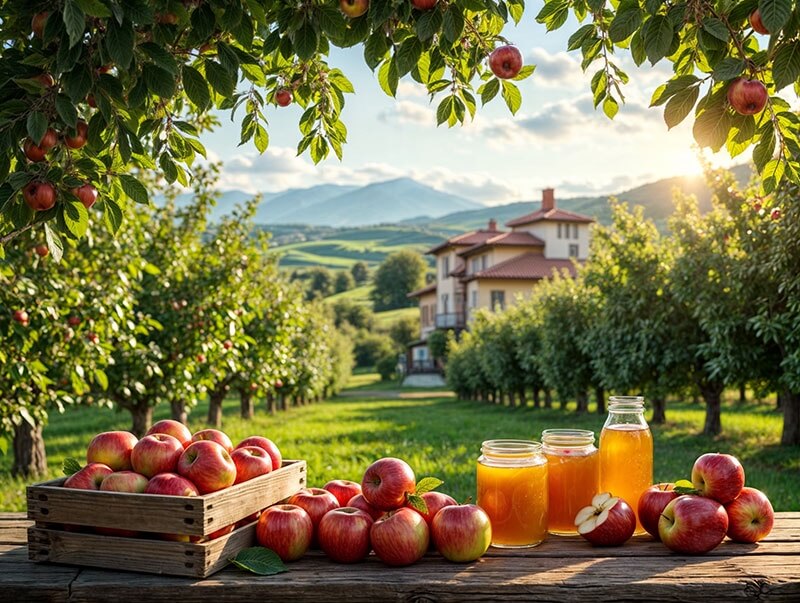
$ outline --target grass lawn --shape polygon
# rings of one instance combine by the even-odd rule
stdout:
[[[224,428],[235,442],[250,434],[264,434],[277,442],[286,458],[302,458],[308,461],[309,485],[320,486],[334,477],[359,481],[367,464],[384,455],[406,458],[419,476],[434,475],[446,481],[441,489],[461,500],[475,496],[475,463],[482,440],[501,437],[538,439],[542,429],[550,427],[579,427],[599,431],[605,418],[592,413],[579,416],[570,410],[512,409],[474,402],[459,401],[435,391],[420,397],[397,397],[396,393],[370,395],[376,388],[377,375],[355,375],[353,385],[361,394],[351,397],[343,396],[323,403],[292,409],[271,418],[261,407],[251,424],[239,418],[237,400],[231,399],[225,403]],[[740,457],[745,467],[748,484],[767,492],[777,510],[800,510],[800,449],[778,447],[781,419],[769,404],[726,405],[722,414],[724,434],[716,439],[697,436],[704,418],[703,406],[686,403],[671,403],[667,409],[668,424],[655,428],[655,480],[666,481],[688,477],[695,458],[706,451],[728,452]],[[63,458],[70,456],[81,458],[91,437],[99,431],[129,428],[129,416],[106,409],[78,408],[53,416],[45,432],[51,475],[58,476]],[[24,482],[9,477],[11,458],[0,456],[0,511],[25,510]],[[205,404],[200,404],[191,417],[191,429],[204,427]],[[158,408],[155,419],[166,417],[168,409]]]

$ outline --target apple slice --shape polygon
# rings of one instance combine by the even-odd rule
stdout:
[[[577,531],[594,546],[619,546],[628,540],[632,536],[636,526],[635,514],[627,502],[620,498],[605,492],[594,496],[590,505],[583,508],[577,513],[574,523],[577,527]]]

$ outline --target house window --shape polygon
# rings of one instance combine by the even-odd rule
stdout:
[[[479,262],[478,258],[473,258],[471,261],[471,273],[475,273],[479,271]]]
[[[444,314],[447,314],[448,312],[449,298],[449,294],[446,293],[441,295],[442,309]]]
[[[448,276],[450,271],[449,264],[449,256],[447,256],[442,259],[442,274],[441,278],[445,280]]]
[[[561,239],[562,237],[562,225],[560,222],[557,226],[558,230],[558,234],[557,235],[558,239]]]
[[[474,289],[471,293],[470,307],[472,308],[476,308],[478,304],[478,291]]]
[[[421,310],[422,314],[422,325],[424,326],[428,326],[429,322],[429,309],[427,305],[423,305]]]
[[[487,255],[483,255],[481,258],[481,269],[484,270],[487,268]]]
[[[491,303],[491,308],[495,311],[499,310],[503,310],[505,306],[505,292],[501,290],[493,290],[490,295]]]
[[[570,244],[569,247],[569,256],[572,257],[578,257],[579,250],[579,246],[576,244]]]
[[[572,227],[573,238],[576,239],[578,239],[578,226],[577,224],[573,224]]]

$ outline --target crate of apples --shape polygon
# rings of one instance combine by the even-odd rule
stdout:
[[[346,480],[332,480],[320,488],[305,489],[296,493],[284,504],[273,506],[262,513],[258,521],[257,536],[259,544],[274,551],[284,561],[293,561],[303,556],[310,547],[317,546],[334,562],[353,563],[363,560],[373,551],[380,560],[391,566],[409,565],[419,560],[433,547],[450,561],[467,562],[480,558],[486,551],[491,541],[491,524],[485,512],[479,506],[468,504],[460,505],[450,496],[432,490],[442,483],[434,478],[424,478],[418,482],[411,467],[401,459],[386,457],[376,461],[367,468],[360,483]]]

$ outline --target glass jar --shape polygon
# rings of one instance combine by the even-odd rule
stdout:
[[[600,470],[598,451],[594,444],[595,436],[592,431],[573,429],[549,429],[542,432],[543,450],[548,462],[549,502],[549,518],[548,529],[551,534],[570,535],[578,534],[574,521],[579,510],[591,503],[593,497],[599,492]]]
[[[548,504],[547,461],[543,455],[541,444],[535,441],[513,440],[489,440],[483,442],[477,465],[477,503],[489,516],[492,526],[492,546],[503,548],[523,548],[536,546],[544,540],[547,534]]]
[[[644,398],[640,396],[613,396],[609,398],[608,416],[601,432],[600,441],[601,491],[607,491],[625,500],[636,513],[640,496],[653,482],[653,441],[651,432],[644,416]],[[636,534],[646,533],[637,518]]]

